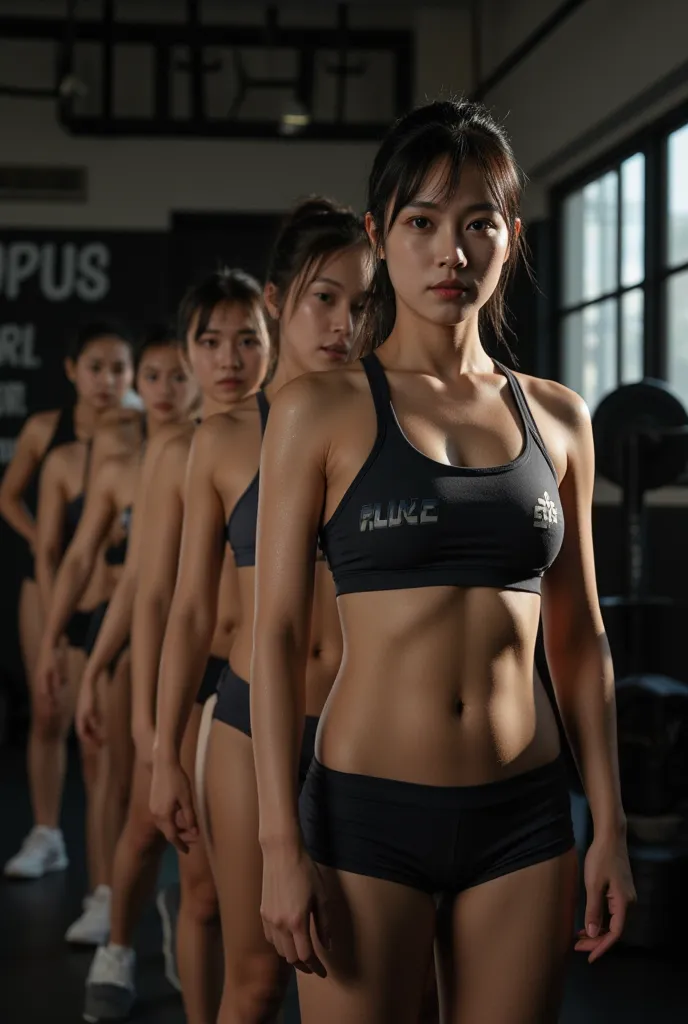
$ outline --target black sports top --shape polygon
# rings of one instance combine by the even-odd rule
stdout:
[[[89,471],[92,447],[92,442],[88,441],[87,443],[83,482],[83,487],[82,491],[65,504],[63,535],[63,548],[65,551],[70,544],[76,532],[84,508]]]
[[[226,538],[234,554],[235,563],[237,567],[255,566],[258,503],[259,471],[255,476],[234,507],[226,526]],[[262,390],[256,394],[261,420],[261,435],[264,434],[269,411],[269,404],[266,396]]]
[[[35,469],[30,482],[24,494],[23,498],[35,519],[37,513],[38,497],[38,480],[45,461],[52,450],[63,445],[77,442],[74,426],[74,405],[68,405],[60,410],[55,429],[39,462]]]
[[[509,369],[495,361],[495,367],[505,376],[523,423],[525,440],[521,453],[507,465],[483,468],[457,467],[436,462],[416,449],[404,435],[394,412],[385,371],[374,353],[361,360],[369,381],[377,416],[377,436],[372,450],[329,521],[321,529],[321,543],[334,577],[337,594],[435,586],[485,587],[539,593],[542,574],[554,561],[562,545],[564,526],[555,471],[518,380]]]

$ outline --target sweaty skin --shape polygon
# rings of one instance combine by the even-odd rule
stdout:
[[[533,666],[536,636],[541,613],[547,656],[564,724],[582,772],[597,835],[586,862],[587,923],[599,921],[607,887],[613,907],[610,932],[595,931],[587,948],[595,959],[618,938],[633,890],[625,847],[616,753],[613,674],[596,592],[591,522],[594,455],[589,414],[579,397],[559,384],[518,375],[556,471],[566,533],[559,556],[543,578],[542,595],[484,587],[434,586],[344,594],[337,600],[344,641],[343,661],[321,719],[315,755],[329,770],[440,787],[481,785],[504,780],[553,761],[560,750],[555,718]],[[405,964],[427,955],[434,929],[434,904],[420,891],[312,863],[304,849],[297,812],[296,766],[304,711],[317,530],[335,513],[374,447],[378,427],[370,388],[359,362],[327,375],[307,374],[286,386],[275,399],[262,448],[255,628],[251,696],[264,870],[262,912],[267,938],[297,968],[304,1024],[323,1019],[374,1021],[410,1020],[421,977],[412,971],[395,994],[389,979]],[[480,468],[505,466],[524,450],[524,427],[506,380],[481,346],[477,313],[494,292],[520,225],[507,226],[477,165],[468,162],[453,195],[439,199],[447,168],[438,164],[386,234],[381,250],[396,297],[396,323],[377,353],[387,376],[394,413],[409,445],[435,464]],[[463,983],[464,946],[480,917],[495,924],[496,896],[516,901],[516,885],[525,894],[510,918],[502,953],[517,963],[515,933],[539,887],[543,901],[537,949],[556,951],[556,963],[535,971],[520,1021],[561,975],[574,896],[575,855],[569,854],[480,886],[455,900],[451,924],[456,947],[449,961]],[[452,980],[452,1020],[478,1021],[472,999],[487,992],[484,965],[468,972],[464,1005]],[[394,936],[406,959],[396,961],[389,947]],[[486,1020],[507,1020],[497,1005]],[[367,218],[372,242],[379,244],[375,224]],[[520,969],[509,969],[510,985],[517,985]],[[363,968],[379,959],[379,972]]]

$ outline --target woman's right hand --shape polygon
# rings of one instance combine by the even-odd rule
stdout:
[[[328,902],[322,877],[316,865],[301,846],[291,843],[287,846],[263,852],[263,884],[261,912],[266,939],[275,946],[278,953],[298,970],[325,976],[326,971],[314,948],[311,932],[311,918],[320,944],[326,949],[331,948]]]
[[[179,762],[175,762],[154,756],[152,781],[150,795],[150,809],[158,827],[170,843],[183,853],[188,853],[189,845],[199,841],[199,830],[193,804],[191,785]]]
[[[76,710],[76,729],[80,740],[86,745],[93,745],[99,748],[104,744],[105,740],[101,710],[97,691],[96,680],[89,671],[87,666],[82,679]]]

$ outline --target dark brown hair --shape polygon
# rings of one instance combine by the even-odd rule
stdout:
[[[281,314],[291,297],[291,309],[295,308],[324,261],[339,252],[367,243],[367,238],[362,218],[351,209],[325,197],[312,195],[299,202],[283,221],[272,249],[266,279],[276,288],[278,308]],[[278,352],[277,331],[273,331],[274,360],[276,364]]]
[[[433,167],[443,160],[447,165],[437,198],[449,198],[456,190],[463,167],[469,161],[473,161],[483,175],[494,200],[509,227],[511,246],[509,256],[497,288],[480,312],[481,322],[487,322],[499,340],[504,341],[505,295],[509,280],[524,250],[522,235],[515,236],[515,222],[518,217],[524,179],[517,165],[506,133],[482,105],[468,101],[448,99],[421,106],[399,119],[388,132],[375,158],[369,179],[367,206],[378,230],[378,243],[381,247],[400,211],[415,198]],[[396,299],[385,261],[376,252],[374,275],[361,321],[356,354],[365,355],[386,340],[393,328],[396,317]]]
[[[257,280],[243,270],[222,267],[200,283],[189,288],[182,299],[179,309],[177,330],[179,337],[185,341],[195,317],[197,317],[193,338],[198,339],[207,328],[214,309],[219,305],[225,303],[233,304],[238,303],[247,307],[261,319],[264,319],[264,311],[262,289]]]

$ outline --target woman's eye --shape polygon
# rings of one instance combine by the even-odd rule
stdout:
[[[328,293],[319,292],[315,294],[317,298],[324,303],[328,303],[332,301],[332,296]]]
[[[474,228],[477,230],[484,230],[492,228],[495,226],[492,221],[484,219],[474,221],[469,224],[469,228]]]
[[[430,224],[430,220],[426,217],[422,216],[417,216],[412,219],[410,223],[416,228],[420,230],[427,228]]]

